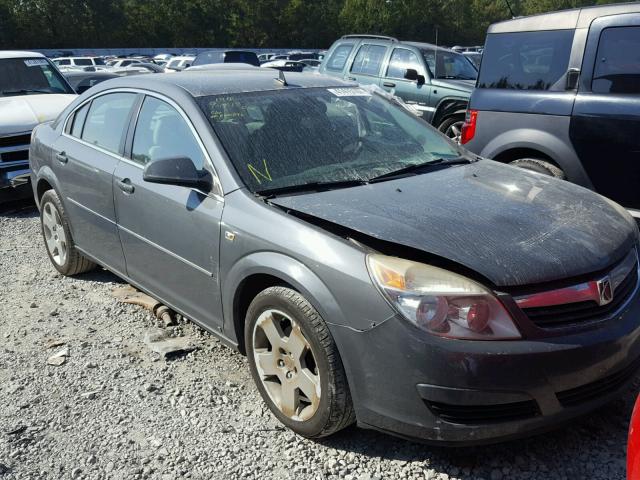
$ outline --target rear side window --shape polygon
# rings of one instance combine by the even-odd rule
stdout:
[[[344,67],[349,56],[353,48],[353,44],[342,44],[337,46],[327,61],[326,69],[331,70],[337,71],[341,71]]]
[[[114,153],[119,153],[124,131],[127,125],[128,116],[136,97],[135,93],[113,93],[100,96],[94,99],[89,110],[81,138],[87,142],[105,149]]]
[[[72,120],[72,124],[70,132],[71,135],[78,138],[81,138],[82,130],[89,108],[90,103],[88,103],[74,113]]]
[[[378,45],[362,45],[358,51],[350,71],[355,74],[378,75],[383,58],[386,51],[386,47]]]
[[[404,79],[407,68],[408,69],[415,69],[420,75],[423,69],[416,54],[409,50],[401,48],[395,48],[389,61],[389,67],[388,65],[386,76],[392,78]]]
[[[83,58],[75,58],[74,61],[75,65],[82,66],[89,66],[93,65],[93,64],[91,59]]]
[[[592,83],[592,92],[597,93],[640,93],[640,27],[616,27],[604,29],[601,34],[596,58]]]
[[[71,64],[70,60],[66,59],[62,60],[55,60],[54,63],[59,66],[64,66],[69,65]]]
[[[497,34],[489,34],[486,41],[478,84],[478,88],[489,88],[531,90],[546,90],[553,89],[556,83],[563,78],[567,70],[572,46],[574,30],[558,30],[554,31],[525,32]]]

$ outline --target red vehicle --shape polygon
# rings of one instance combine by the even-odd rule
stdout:
[[[627,480],[640,480],[640,394],[635,403],[632,415],[629,431],[627,455]]]

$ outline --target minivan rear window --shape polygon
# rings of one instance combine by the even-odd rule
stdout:
[[[512,33],[488,34],[486,41],[477,88],[487,88],[529,90],[535,90],[564,89],[564,85],[556,85],[564,76],[567,70],[573,41],[574,30],[557,30],[553,31],[522,32]]]

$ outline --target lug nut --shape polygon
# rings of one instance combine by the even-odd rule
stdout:
[[[286,374],[286,378],[289,379],[291,379],[293,375],[291,371],[288,371]]]
[[[278,360],[278,367],[283,367],[284,365],[284,361],[282,360]]]

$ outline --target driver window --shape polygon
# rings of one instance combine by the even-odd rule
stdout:
[[[135,132],[132,151],[132,160],[142,165],[161,158],[180,157],[187,157],[191,159],[198,170],[202,170],[206,161],[202,150],[188,124],[175,108],[163,101],[153,97],[147,96],[144,101],[138,119]]]

